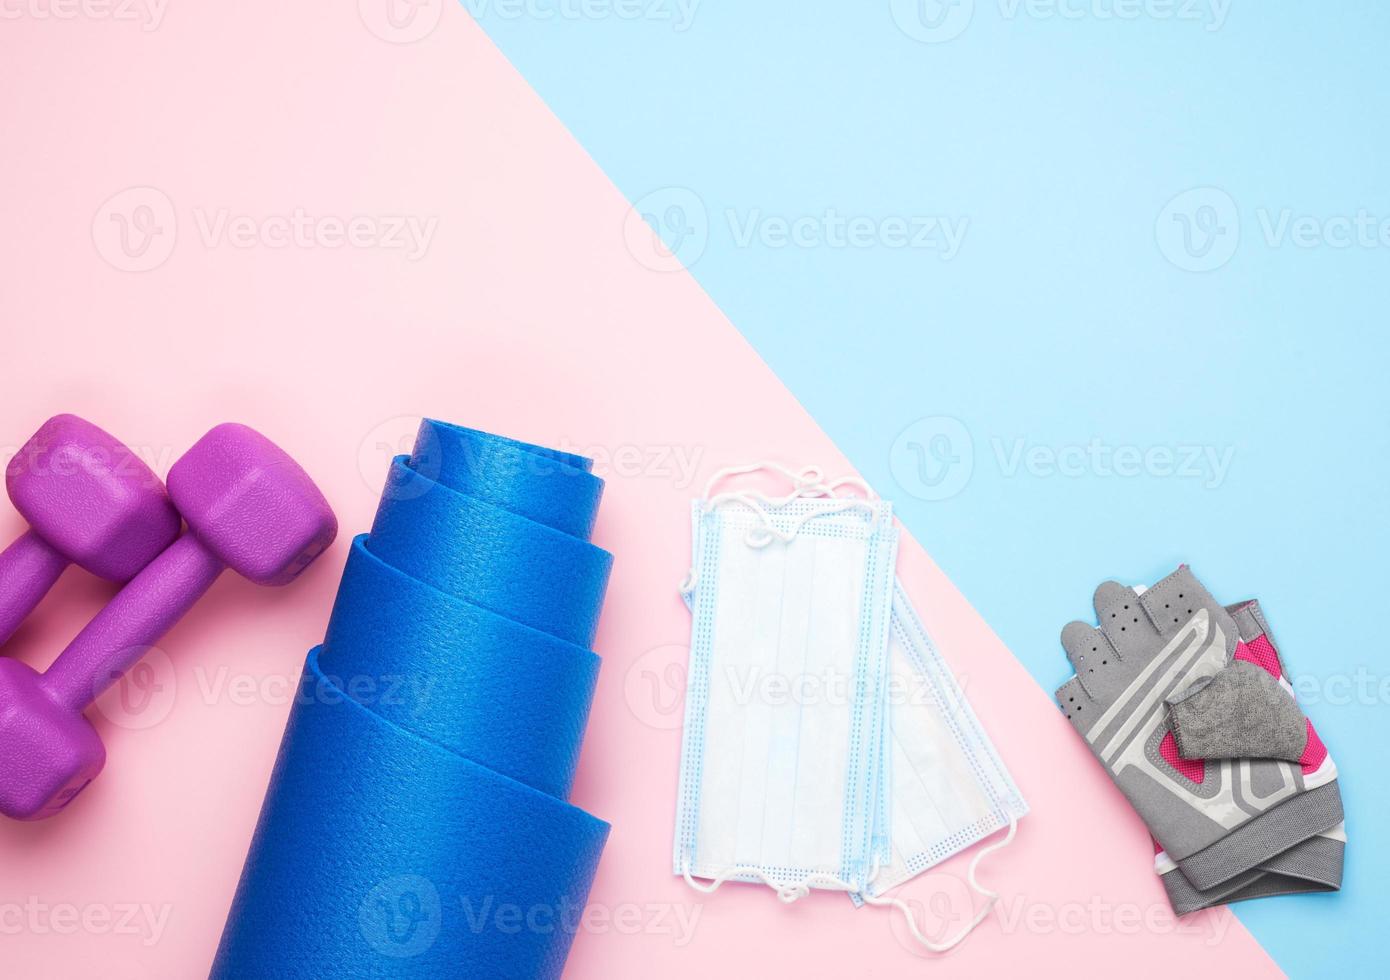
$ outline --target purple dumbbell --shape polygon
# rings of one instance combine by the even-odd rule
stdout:
[[[284,585],[296,578],[334,539],[338,526],[329,505],[306,473],[288,455],[256,431],[241,425],[225,424],[212,429],[173,466],[168,475],[168,493],[190,529],[149,564],[80,632],[42,676],[18,661],[0,659],[0,812],[18,819],[41,819],[62,810],[101,770],[106,756],[99,736],[82,711],[128,669],[205,593],[226,566],[259,584]]]
[[[176,539],[182,523],[159,478],[129,449],[99,427],[73,415],[58,415],[48,420],[10,461],[5,474],[9,496],[31,528],[0,555],[0,645],[7,640],[53,585],[69,563],[75,563],[98,577],[126,583]]]

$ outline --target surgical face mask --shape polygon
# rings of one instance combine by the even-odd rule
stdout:
[[[675,855],[676,869],[693,887],[708,893],[727,880],[763,881],[790,903],[816,887],[847,891],[855,902],[899,907],[917,939],[930,950],[951,949],[986,916],[996,896],[974,880],[979,858],[1008,842],[1027,808],[892,574],[896,544],[889,504],[875,499],[858,479],[825,480],[817,468],[793,472],[771,463],[723,470],[691,511],[695,560],[682,592],[694,615]],[[937,944],[920,932],[906,904],[884,893],[1007,825],[1008,838],[978,853],[967,874],[972,888],[990,900],[955,937]],[[781,473],[793,485],[790,494],[776,499],[751,490],[712,492],[726,478],[763,469]],[[815,801],[812,807],[786,809],[788,801]],[[846,542],[825,551],[818,538]],[[807,665],[823,670],[820,680],[805,675]],[[806,765],[808,748],[819,764]]]
[[[838,887],[843,880],[864,888],[870,872],[873,809],[882,772],[881,688],[886,678],[888,618],[897,539],[889,505],[880,501],[830,502],[797,499],[769,508],[752,498],[734,495],[696,502],[692,510],[696,542],[692,638],[675,851],[676,873],[706,879],[764,881],[792,896],[809,887]]]
[[[950,671],[932,643],[901,585],[895,582],[892,605],[889,662],[888,784],[887,855],[867,890],[869,896],[878,897],[1026,815],[1027,806]]]

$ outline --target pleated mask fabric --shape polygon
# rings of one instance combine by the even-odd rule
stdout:
[[[826,480],[820,466],[792,470],[778,463],[762,462],[720,470],[692,506],[692,569],[680,591],[693,617],[675,847],[675,869],[695,890],[709,894],[726,881],[761,881],[790,903],[818,888],[846,891],[853,903],[897,908],[917,942],[941,953],[961,943],[989,912],[999,895],[976,880],[981,858],[1010,844],[1027,804],[894,575],[897,536],[890,507],[856,477]],[[947,939],[924,935],[910,904],[888,894],[906,881],[1007,827],[1007,836],[975,852],[966,883],[987,902]],[[790,482],[791,492],[778,498],[753,485],[713,492],[730,477],[777,474]],[[843,672],[855,663],[843,710],[835,710],[835,692],[815,681],[827,663]],[[864,543],[828,547],[818,538]],[[775,683],[757,684],[763,672]]]
[[[886,673],[890,593],[898,537],[889,505],[880,501],[831,512],[824,501],[793,501],[761,514],[738,499],[711,507],[708,500],[694,502],[693,622],[673,869],[688,878],[761,881],[792,895],[808,887],[842,888],[845,881],[864,887],[870,874],[874,801],[880,797],[883,698],[879,695]]]
[[[603,486],[584,458],[426,419],[411,455],[394,460],[371,533],[354,540],[323,645],[311,650],[212,972],[213,978],[384,977],[552,978],[560,976],[610,827],[568,803],[600,661],[591,649],[612,557],[589,542]]]
[[[963,690],[933,644],[900,581],[894,580],[888,653],[887,710],[883,719],[881,755],[888,773],[875,781],[879,788],[873,809],[873,853],[878,866],[864,891],[876,898],[1027,815],[1029,807],[967,700]],[[694,609],[694,589],[682,593],[688,608]],[[856,905],[864,904],[861,892],[849,894]]]
[[[1026,815],[1028,806],[971,707],[962,688],[934,646],[900,582],[894,582],[889,653],[890,678],[887,735],[888,778],[884,780],[886,810],[879,808],[885,822],[876,828],[876,840],[888,844],[882,865],[867,887],[868,895],[880,896],[944,860],[968,848]]]

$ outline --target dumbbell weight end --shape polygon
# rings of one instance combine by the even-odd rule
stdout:
[[[330,507],[310,478],[283,450],[249,427],[229,423],[214,427],[171,467],[167,481],[168,503],[185,519],[189,530],[130,578],[129,584],[90,622],[42,676],[18,661],[0,658],[0,813],[19,819],[41,819],[64,809],[100,771],[106,758],[99,734],[83,711],[174,625],[228,566],[254,583],[271,586],[289,584],[332,543],[338,526]]]
[[[37,533],[30,529],[0,554],[0,645],[7,641],[25,618],[55,583],[69,563],[68,559],[52,547]]]
[[[213,584],[226,565],[191,533],[184,534],[124,587],[99,614],[88,623],[42,677],[41,684],[51,698],[75,712],[81,712],[137,662],[184,615]]]

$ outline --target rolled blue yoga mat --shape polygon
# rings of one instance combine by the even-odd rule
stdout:
[[[560,976],[608,831],[608,825],[567,803],[600,662],[591,645],[612,559],[588,541],[603,487],[587,459],[427,420],[411,456],[395,459],[372,531],[354,540],[323,645],[311,651],[212,972],[214,978],[426,977],[549,978]]]

